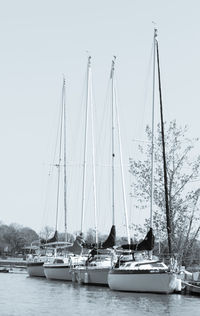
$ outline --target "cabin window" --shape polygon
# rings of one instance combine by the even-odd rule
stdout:
[[[154,263],[156,264],[151,264],[152,267],[159,268],[163,268],[164,267],[162,263]]]
[[[55,263],[59,263],[57,264],[62,263],[63,263],[65,262],[61,259],[57,259],[53,262]]]

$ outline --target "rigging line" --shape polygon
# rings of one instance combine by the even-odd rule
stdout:
[[[115,103],[115,107],[117,120],[118,138],[120,154],[120,166],[122,181],[123,198],[124,206],[125,218],[127,234],[128,244],[130,244],[130,235],[128,219],[128,215],[127,204],[126,198],[125,181],[124,176],[123,159],[122,149],[121,138],[120,124],[119,119],[118,106],[117,101]],[[115,97],[115,101],[116,100],[118,99]],[[116,95],[116,89],[115,91],[115,95]]]
[[[122,124],[121,123],[121,127],[123,125],[123,130],[124,138],[130,142],[133,140],[130,140],[130,130],[127,124]],[[133,147],[131,143],[129,143],[129,146],[127,141],[126,148],[126,157],[131,156],[132,152],[132,147]],[[118,86],[118,80],[117,71],[115,71],[115,87],[116,91],[119,91]],[[121,104],[120,97],[119,99],[119,95],[118,93],[117,99],[117,103],[120,104]],[[124,112],[125,111],[121,112],[123,114]],[[122,117],[122,115],[119,116]],[[123,116],[124,118],[126,117],[124,116]],[[126,118],[125,121],[126,123]]]
[[[189,182],[189,183],[194,182],[199,182],[200,180],[200,179],[195,179],[190,181]]]
[[[151,141],[142,140],[138,139],[132,139],[132,142],[138,142],[145,143],[149,143],[150,145]]]
[[[60,169],[62,158],[61,159],[62,150],[62,146],[63,128],[63,104],[61,101],[61,110],[60,127],[60,133],[59,150],[59,158],[57,166],[56,164],[58,171],[57,188],[57,192],[56,209],[56,222],[55,229],[57,232],[58,224],[58,212],[59,206],[60,188]],[[62,92],[63,94],[63,91]]]
[[[53,161],[55,161],[55,156],[58,140],[59,129],[60,113],[58,116],[58,111],[54,108],[53,114],[53,118],[50,125],[50,129],[48,133],[48,139],[47,150],[45,151],[49,151],[51,152],[50,156]],[[53,134],[56,135],[55,140],[55,148],[54,146],[50,146],[52,145],[52,141],[50,145],[50,140],[52,140],[52,136],[51,134],[53,130]],[[50,168],[49,167],[47,175],[52,173],[52,164],[49,164]],[[56,127],[56,132],[55,134],[54,128],[54,124]],[[52,158],[53,156],[53,160]]]
[[[50,183],[50,176],[52,176],[48,174],[48,176],[46,180],[46,184],[45,188],[46,187],[44,195],[43,210],[42,225],[42,226],[46,226],[44,225],[48,222],[49,212],[48,210],[47,212],[48,200],[49,193]]]
[[[153,48],[153,77],[152,96],[152,129],[151,134],[152,132],[151,141],[151,182],[150,201],[150,228],[154,227],[153,226],[153,195],[154,177],[153,179],[154,173],[154,129],[155,109],[154,111],[155,107],[155,51],[156,45],[157,29],[154,29]]]
[[[117,94],[117,78],[116,69],[115,71],[115,76],[114,81],[115,79],[115,86],[114,84],[115,90],[115,106],[117,126],[118,138],[118,142],[120,157],[120,163],[119,165],[121,174],[122,184],[123,201],[124,207],[125,221],[126,231],[127,235],[128,243],[130,243],[130,237],[129,224],[128,215],[127,198],[125,182],[124,173],[124,166],[129,167],[129,163],[127,164],[123,163],[122,143],[121,138],[121,131],[119,115],[119,101],[118,103],[119,98]],[[115,164],[116,169],[119,166]]]
[[[105,115],[105,111],[102,107],[102,110],[101,107],[98,107],[98,111],[99,109],[103,112],[101,113],[96,111],[96,104],[94,101],[94,97],[93,99],[93,104],[94,114],[93,112],[94,119],[94,121],[96,116],[97,118],[98,116],[99,120],[95,122],[95,139],[96,139],[95,143],[99,145],[98,146],[96,149],[97,154],[96,155],[96,160],[101,161],[103,158],[102,141],[103,140],[105,140],[105,131],[104,126],[106,117]],[[103,113],[102,117],[100,114],[102,114]],[[91,127],[92,129],[92,126]]]
[[[65,77],[63,77],[63,88],[62,95],[63,113],[63,120],[64,120],[63,124],[64,132],[63,130],[64,136],[64,219],[65,235],[65,239],[66,243],[68,241],[67,238],[67,178],[66,161],[66,140],[67,137],[66,132],[66,98],[65,83],[66,85]]]
[[[83,167],[83,164],[79,163],[67,163],[66,166],[69,167],[79,167],[79,168]],[[95,166],[98,167],[111,167],[111,164],[95,163]],[[129,163],[123,163],[123,166],[129,166]],[[92,167],[92,164],[88,163],[86,163],[88,167],[89,166]],[[115,164],[116,167],[120,167],[120,164]],[[65,166],[61,164],[60,167],[61,167]],[[58,166],[56,165],[58,164],[54,165],[52,166]],[[49,176],[51,176],[50,174]]]
[[[62,108],[60,108],[58,119],[57,127],[56,138],[54,150],[53,157],[53,165],[52,163],[51,167],[49,171],[49,174],[51,174],[53,170],[53,166],[55,166],[56,165],[55,160],[56,162],[56,157],[57,149],[59,141],[60,123],[61,125],[62,116],[61,111],[62,113]],[[61,100],[61,105],[62,103],[62,98]]]
[[[104,101],[103,110],[103,115],[100,122],[100,127],[101,127],[105,126],[105,122],[108,121],[108,117],[107,113],[108,109],[108,96],[110,89],[110,77],[107,85],[106,96]],[[101,144],[101,143],[103,139],[103,146],[104,148],[104,143],[105,137],[102,137],[102,130],[104,134],[106,137],[106,130],[102,128],[101,129],[101,130],[98,136],[97,144]]]
[[[108,119],[109,115],[107,115],[109,108],[108,104],[110,104],[109,100],[110,96],[110,88],[111,84],[110,75],[109,78],[107,82],[106,90],[105,99],[103,103],[103,115],[101,119],[100,124],[101,127],[105,126],[105,122],[108,122]],[[104,146],[104,142],[106,135],[107,137],[106,129],[104,129],[102,128],[98,136],[97,142],[99,145],[102,141],[103,139],[103,148]],[[102,132],[104,133],[105,137],[102,137]],[[109,125],[110,127],[110,124]]]
[[[59,112],[56,120],[57,122],[56,127],[57,125],[56,132],[56,138],[54,150],[50,150],[54,153],[52,154],[53,158],[53,163],[49,164],[47,183],[47,187],[51,186],[50,185],[50,177],[53,173],[54,167],[58,165],[55,163],[57,151],[59,139],[59,134],[61,122],[62,113],[61,115],[62,109],[62,107],[59,107]],[[47,196],[49,189],[46,190],[44,206],[44,210],[47,214],[46,209],[47,211]],[[44,214],[45,219],[48,216]],[[62,105],[62,101],[61,99],[61,103]],[[44,221],[44,223],[46,222],[48,221]],[[55,118],[55,115],[54,116]]]
[[[173,252],[172,251],[171,238],[171,231],[170,212],[168,198],[168,192],[167,173],[166,159],[165,150],[164,129],[163,114],[162,97],[161,82],[160,71],[159,52],[158,41],[156,38],[156,50],[157,62],[158,80],[159,88],[160,108],[161,127],[162,139],[163,159],[164,180],[165,194],[166,213],[167,225],[168,241],[168,245],[169,253]]]
[[[139,128],[138,128],[140,132],[139,135],[140,133],[140,137],[141,139],[141,134],[144,129],[144,120],[146,108],[147,98],[147,94],[148,88],[149,82],[148,84],[149,80],[151,71],[152,60],[154,47],[153,44],[155,43],[152,43],[151,51],[149,60],[147,70],[148,68],[144,84],[144,96],[143,105],[142,110],[143,108],[142,115],[142,121]]]
[[[87,145],[87,141],[88,123],[88,114],[89,96],[90,98],[89,91],[90,74],[91,68],[91,56],[88,57],[87,72],[87,89],[86,100],[85,119],[85,123],[84,142],[84,151],[83,166],[83,170],[82,189],[82,203],[81,222],[81,233],[83,232],[83,228],[85,212],[85,194],[86,176],[86,166],[87,168],[86,161]]]
[[[81,156],[82,158],[82,153],[83,149],[82,146],[84,142],[82,138],[83,138],[84,134],[82,131],[84,128],[85,119],[84,121],[85,109],[85,95],[87,88],[86,89],[87,75],[87,70],[86,72],[84,71],[83,81],[84,83],[82,87],[82,89],[80,97],[80,106],[76,109],[78,112],[76,116],[75,114],[74,126],[76,127],[74,139],[75,137],[76,141],[73,147],[74,149],[75,155],[80,158]],[[81,164],[83,168],[83,161],[81,161]],[[78,129],[76,128],[79,127]],[[80,145],[81,143],[81,147]]]

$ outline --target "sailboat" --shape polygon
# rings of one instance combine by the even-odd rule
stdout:
[[[64,171],[64,216],[65,238],[65,242],[57,242],[55,245],[55,249],[54,258],[45,262],[43,266],[45,275],[47,279],[51,279],[68,281],[72,281],[71,268],[78,264],[82,264],[85,258],[81,256],[83,247],[82,246],[84,241],[81,235],[77,236],[73,244],[69,243],[67,240],[67,205],[66,198],[67,194],[66,173],[66,116],[65,93],[65,78],[63,78],[62,97],[62,103],[60,129],[59,155],[59,161],[57,165],[58,169],[58,176],[57,197],[56,220],[56,228],[57,226],[58,217],[59,201],[60,179],[60,171],[62,160],[62,145],[63,147],[63,157],[64,165],[63,163]]]
[[[66,241],[67,232],[66,207],[66,150],[65,131],[66,127],[65,110],[65,80],[63,77],[62,98],[62,104],[60,122],[60,128],[59,151],[59,155],[58,162],[55,166],[57,167],[58,173],[57,190],[56,203],[56,223],[55,232],[53,237],[48,239],[49,240],[41,239],[33,243],[32,248],[36,249],[36,255],[33,257],[31,254],[27,260],[27,271],[30,276],[39,276],[46,277],[44,266],[44,262],[49,264],[53,262],[55,257],[57,254],[56,248],[62,248],[66,246],[66,242],[59,242],[58,241],[57,225],[58,219],[59,200],[60,194],[60,187],[61,169],[61,165],[62,139],[64,135],[64,195],[65,220],[65,241]]]
[[[44,273],[47,279],[57,280],[68,281],[72,281],[72,274],[71,272],[72,268],[77,266],[78,265],[83,265],[85,261],[87,258],[83,256],[82,255],[82,251],[83,247],[82,246],[83,240],[82,236],[78,235],[75,240],[73,244],[71,246],[67,245],[66,247],[66,244],[62,246],[61,244],[59,247],[59,242],[56,246],[56,250],[54,258],[55,259],[45,262],[43,266],[44,268]],[[61,252],[60,254],[57,252]]]
[[[109,287],[113,290],[140,292],[163,293],[173,293],[178,285],[176,273],[170,271],[167,265],[157,258],[153,259],[151,252],[153,249],[154,239],[152,227],[152,212],[153,190],[153,126],[152,128],[152,153],[151,166],[152,164],[151,173],[151,193],[150,224],[150,228],[145,239],[139,244],[131,244],[123,245],[122,248],[126,250],[126,254],[120,257],[117,264],[109,273],[108,280]],[[167,225],[168,237],[169,233],[170,225],[168,211],[168,203],[167,180],[165,156],[164,130],[163,123],[162,101],[161,92],[160,70],[159,63],[159,56],[157,34],[157,29],[154,29],[154,48],[153,71],[153,100],[152,121],[152,125],[154,120],[154,98],[155,76],[155,60],[157,56],[157,64],[159,87],[161,122],[163,145],[164,178],[165,188],[165,194]],[[144,255],[144,251],[149,251],[150,255],[148,259]],[[131,255],[132,258],[127,260],[126,255]],[[171,251],[171,243],[169,242],[169,254]],[[170,241],[169,237],[168,241]]]
[[[111,183],[112,191],[112,226],[108,238],[101,244],[96,241],[96,243],[93,247],[93,249],[89,252],[89,256],[86,262],[85,266],[74,269],[75,277],[79,283],[88,284],[104,285],[108,286],[108,274],[113,265],[117,260],[113,247],[115,246],[116,240],[115,215],[115,191],[114,187],[115,179],[115,169],[114,171],[115,164],[114,162],[115,158],[114,141],[115,111],[115,88],[114,83],[115,61],[116,58],[115,55],[112,61],[110,77],[111,83],[111,88],[112,122],[112,144],[111,148],[112,160],[112,185]],[[90,64],[89,62],[88,73],[88,78],[90,78]]]
[[[112,265],[112,258],[113,250],[112,248],[115,244],[116,233],[114,224],[112,225],[110,233],[108,237],[105,242],[101,243],[98,242],[97,223],[96,197],[96,181],[95,164],[94,141],[94,124],[92,95],[91,86],[91,57],[88,58],[87,77],[87,85],[86,108],[86,114],[85,131],[87,130],[88,119],[87,115],[90,106],[91,113],[92,139],[92,144],[93,152],[92,150],[93,179],[93,193],[94,201],[95,219],[96,241],[94,245],[89,245],[86,241],[85,247],[89,248],[88,258],[86,261],[84,266],[78,266],[73,269],[73,279],[79,283],[84,284],[96,284],[107,285],[107,278],[108,272]],[[87,144],[87,133],[85,132],[85,140],[85,144]],[[85,157],[86,149],[84,155],[84,161],[86,161],[86,155]],[[83,189],[83,203],[84,201],[84,195],[85,193]],[[84,181],[83,182],[83,188],[85,188]],[[82,214],[85,214],[83,209]],[[84,202],[82,207],[84,208]]]
[[[92,250],[88,253],[88,257],[83,266],[80,265],[73,268],[72,272],[73,276],[72,280],[76,281],[80,284],[108,285],[108,273],[112,267],[115,257],[114,251],[112,247],[115,245],[115,238],[116,234],[115,227],[113,224],[109,235],[105,242],[100,245],[95,245]]]
[[[30,254],[27,256],[26,261],[27,271],[30,277],[45,277],[43,265],[45,261],[49,260],[49,262],[54,254],[54,249],[52,245],[52,243],[54,244],[57,240],[57,231],[55,231],[54,236],[51,238],[47,240],[42,239],[32,242],[30,248]]]

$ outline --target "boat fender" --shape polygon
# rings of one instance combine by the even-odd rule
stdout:
[[[88,274],[89,273],[85,272],[84,277],[84,283],[87,284],[88,284]]]
[[[176,286],[175,291],[180,292],[181,292],[182,287],[182,283],[181,279],[176,279]]]
[[[73,258],[69,257],[69,263],[71,269],[73,266],[72,259]]]
[[[74,270],[72,273],[72,281],[73,283],[76,282],[76,276]]]
[[[82,284],[81,275],[80,271],[78,271],[77,276],[77,278],[78,284]]]

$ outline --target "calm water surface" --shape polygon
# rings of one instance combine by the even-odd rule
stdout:
[[[27,316],[46,315],[50,316],[71,315],[93,315],[97,316],[108,315],[126,315],[141,316],[152,315],[156,316],[165,315],[170,315],[193,316],[200,315],[200,297],[186,296],[174,294],[170,295],[144,294],[134,293],[125,293],[112,291],[105,287],[89,286],[79,286],[78,284],[56,281],[51,281],[41,278],[31,278],[24,274],[7,273],[9,274],[0,273],[0,316]]]

